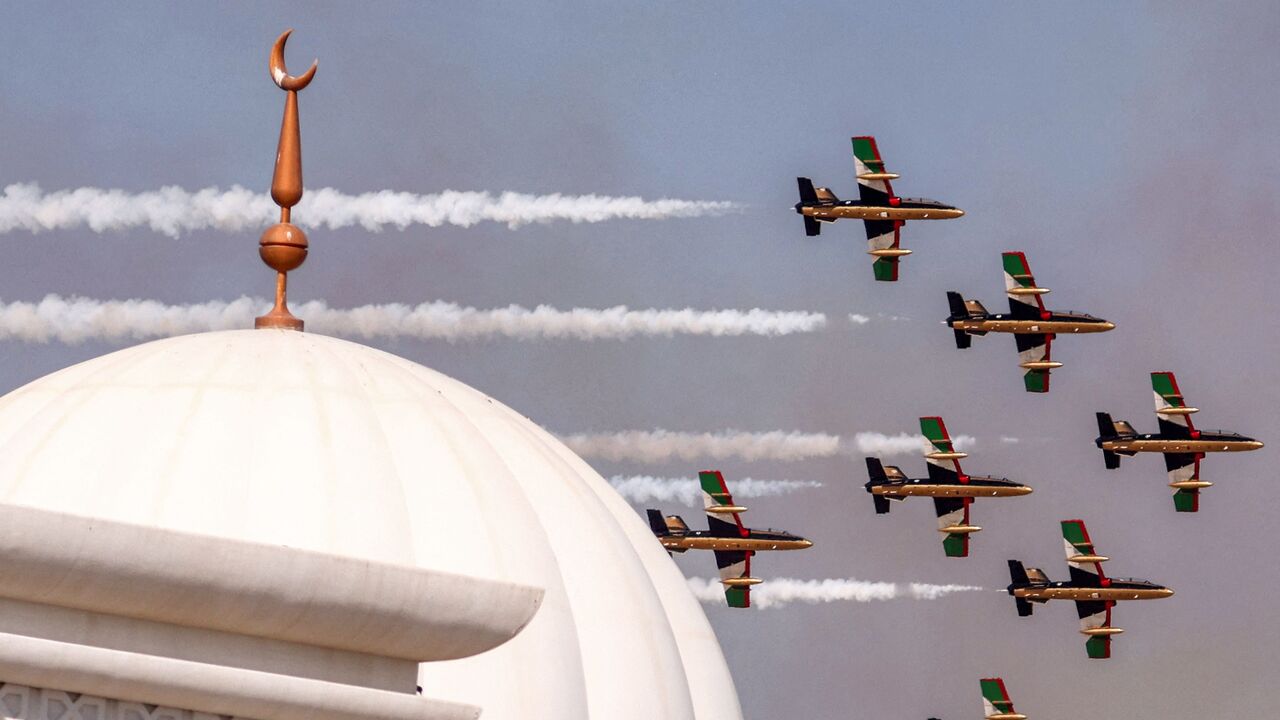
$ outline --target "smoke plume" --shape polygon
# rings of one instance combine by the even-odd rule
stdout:
[[[456,341],[502,337],[524,340],[568,339],[579,340],[622,340],[638,337],[670,337],[675,335],[724,336],[758,335],[767,337],[814,331],[824,326],[827,318],[819,313],[756,310],[630,309],[624,307],[561,310],[544,305],[532,309],[516,306],[485,310],[439,301],[412,306],[403,304],[368,305],[350,309],[330,309],[322,300],[294,304],[293,311],[315,332],[362,339],[402,337]],[[271,302],[248,298],[173,306],[150,300],[107,301],[50,295],[37,303],[23,302],[0,303],[0,340],[76,343],[92,340],[137,340],[206,331],[253,327],[253,318],[269,309]]]
[[[903,599],[933,600],[957,592],[981,591],[982,587],[963,585],[940,585],[917,583],[903,584],[842,579],[803,580],[786,578],[775,578],[753,587],[751,591],[751,606],[763,609],[783,606],[796,602],[815,604],[835,602],[867,602]],[[688,578],[688,586],[700,601],[710,604],[724,604],[724,588],[718,580],[706,578]]]
[[[906,433],[900,433],[896,435],[888,435],[877,432],[859,432],[854,438],[858,451],[863,454],[885,456],[927,453],[931,446],[927,439],[922,435]],[[973,436],[962,435],[951,436],[954,447],[958,450],[969,449],[977,443]]]
[[[814,457],[830,457],[838,452],[839,438],[830,434],[776,431],[758,432],[723,431],[714,433],[675,432],[660,429],[651,431],[625,431],[613,433],[563,435],[561,439],[578,455],[614,461],[626,460],[652,463],[676,459],[688,461],[736,458],[748,461],[765,459],[791,461]]]
[[[526,224],[558,221],[593,223],[616,219],[659,219],[722,215],[740,207],[733,202],[578,195],[446,191],[425,195],[387,190],[351,195],[329,188],[309,190],[292,216],[298,225],[335,229],[358,226],[370,231],[421,225],[429,227],[452,225],[467,227],[486,221],[505,224],[514,229]],[[191,191],[172,186],[140,193],[90,187],[46,193],[33,183],[7,185],[0,199],[0,234],[20,230],[35,232],[86,227],[98,233],[143,227],[174,238],[194,230],[246,231],[274,222],[278,211],[267,193],[234,186],[225,191],[214,187]]]
[[[625,498],[632,503],[661,502],[676,502],[692,506],[701,506],[703,501],[701,488],[696,478],[664,478],[649,476],[613,476],[608,482]],[[780,480],[768,480],[748,478],[733,479],[731,491],[735,498],[776,497],[801,490],[821,487],[821,483],[810,481]]]

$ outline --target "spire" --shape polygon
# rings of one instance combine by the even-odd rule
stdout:
[[[292,30],[287,30],[277,38],[272,48],[269,63],[270,72],[275,84],[287,93],[271,190],[272,199],[281,207],[280,222],[267,229],[260,239],[260,258],[277,273],[275,304],[271,311],[255,320],[255,328],[277,328],[303,330],[303,321],[290,313],[286,304],[287,273],[301,265],[306,260],[308,243],[305,233],[290,222],[291,208],[299,202],[303,193],[299,120],[297,93],[306,87],[314,77],[318,63],[314,62],[307,72],[297,77],[288,75],[284,60],[284,47]]]

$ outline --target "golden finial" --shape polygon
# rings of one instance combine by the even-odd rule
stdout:
[[[303,193],[299,121],[297,93],[308,85],[314,76],[318,63],[314,62],[303,75],[296,77],[287,74],[284,58],[285,43],[293,30],[285,30],[273,44],[269,62],[270,73],[277,86],[286,91],[286,100],[270,196],[281,208],[280,222],[267,229],[260,238],[260,258],[277,273],[275,304],[271,312],[255,319],[255,328],[278,328],[302,330],[304,322],[291,314],[286,305],[287,273],[301,265],[306,260],[308,243],[305,233],[290,222],[291,208],[299,202]]]

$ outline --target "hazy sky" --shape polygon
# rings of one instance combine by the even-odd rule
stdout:
[[[392,342],[375,344],[475,385],[559,433],[661,428],[684,430],[914,431],[919,414],[942,414],[953,432],[977,437],[966,471],[1012,477],[1035,487],[1030,497],[978,503],[971,558],[944,558],[928,501],[915,500],[875,517],[858,454],[807,462],[721,462],[725,476],[819,481],[823,487],[751,502],[750,522],[801,532],[818,543],[811,551],[756,558],[760,576],[980,584],[991,590],[932,601],[903,600],[745,611],[709,607],[749,719],[981,717],[977,678],[1003,674],[1019,710],[1034,717],[1223,717],[1271,712],[1280,659],[1280,566],[1270,557],[1277,521],[1274,454],[1280,446],[1280,382],[1270,376],[1280,344],[1273,284],[1280,251],[1273,237],[1280,177],[1275,71],[1280,65],[1280,7],[1270,3],[873,3],[483,3],[346,5],[5,4],[0,34],[0,179],[57,188],[268,187],[283,95],[266,76],[266,50],[283,27],[296,27],[287,57],[296,73],[318,56],[319,75],[301,97],[305,180],[310,188],[556,192],[736,201],[746,209],[723,218],[431,229],[311,231],[312,255],[291,280],[291,299],[324,299],[334,306],[443,299],[481,307],[521,305],[803,309],[829,315],[825,332],[787,337],[636,339],[623,342]],[[50,292],[183,303],[270,293],[272,278],[256,256],[257,233],[194,232],[175,240],[149,231],[72,231],[1,235],[0,298],[35,301]],[[861,227],[844,221],[809,239],[791,210],[799,173],[854,196],[848,137],[874,133],[900,193],[936,198],[969,211],[960,221],[908,224],[900,283],[873,283]],[[1084,310],[1118,323],[1111,334],[1060,339],[1050,395],[1023,393],[1011,339],[986,336],[961,353],[941,321],[948,288],[1004,308],[999,251],[1024,249],[1052,308]],[[1141,456],[1107,472],[1093,443],[1096,409],[1154,430],[1148,372],[1174,370],[1201,426],[1235,429],[1270,443],[1257,453],[1209,458],[1201,474],[1213,483],[1197,515],[1175,515],[1160,459]],[[1119,606],[1113,660],[1088,661],[1071,604],[1053,603],[1022,619],[1003,590],[1011,556],[1065,577],[1057,520],[1083,517],[1112,574],[1149,578],[1178,591],[1170,600]],[[115,346],[0,344],[0,387],[6,390]],[[700,464],[594,463],[603,474],[690,475]],[[712,558],[692,553],[678,562],[691,577],[713,574]],[[905,470],[922,473],[923,459],[901,458]]]

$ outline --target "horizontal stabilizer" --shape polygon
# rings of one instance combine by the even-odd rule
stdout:
[[[1031,616],[1033,613],[1034,607],[1031,602],[1023,598],[1015,598],[1018,616],[1022,617]]]
[[[1106,469],[1116,469],[1120,467],[1121,457],[1116,453],[1111,451],[1103,450],[1104,458],[1104,462]]]
[[[878,495],[872,495],[876,514],[886,514],[890,512],[890,502],[888,498]]]
[[[821,224],[811,216],[803,216],[806,235],[807,236],[811,237],[820,235],[821,229]]]
[[[972,338],[968,333],[960,330],[955,330],[953,331],[956,344],[959,349],[966,349],[971,346]]]

